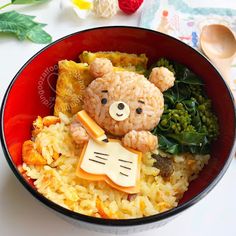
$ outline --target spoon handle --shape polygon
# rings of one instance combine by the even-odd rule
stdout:
[[[233,56],[227,63],[222,62],[221,60],[217,60],[211,59],[211,60],[216,67],[218,69],[222,76],[225,81],[229,87],[230,89],[231,87],[231,75],[230,71],[232,62],[234,58]],[[234,97],[234,98],[236,102],[236,91],[233,91],[231,88],[231,91]]]
[[[234,58],[235,57],[231,57],[231,58],[224,59],[214,58],[210,58],[210,59],[217,68],[228,85],[230,88],[230,70],[232,62]]]

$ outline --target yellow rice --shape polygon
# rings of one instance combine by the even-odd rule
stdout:
[[[36,147],[42,150],[42,156],[46,159],[48,164],[44,166],[29,166],[24,163],[22,167],[26,172],[27,176],[35,180],[35,186],[39,192],[52,201],[66,208],[79,213],[91,216],[100,217],[106,217],[116,219],[124,219],[135,218],[152,215],[162,212],[177,206],[179,200],[187,189],[191,180],[197,177],[202,168],[206,165],[210,157],[209,155],[193,155],[189,154],[177,155],[172,156],[174,167],[174,171],[169,179],[162,178],[159,174],[160,170],[152,166],[155,161],[152,157],[150,153],[143,154],[141,170],[141,189],[139,194],[135,195],[130,195],[111,188],[104,182],[94,182],[81,179],[76,176],[76,168],[80,152],[80,148],[75,145],[69,132],[69,119],[61,113],[60,117],[62,122],[44,128],[37,136],[35,140]],[[61,154],[55,162],[52,156],[54,151]],[[155,153],[160,153],[156,149]]]

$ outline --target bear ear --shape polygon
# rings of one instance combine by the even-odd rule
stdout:
[[[170,71],[170,70],[165,67],[156,67],[154,68],[153,68],[151,73],[149,77],[149,81],[155,85],[161,92],[163,92],[167,90],[173,86],[174,86],[175,76],[174,78],[174,73]]]
[[[113,66],[110,60],[109,60],[105,58],[96,58],[90,65],[89,71],[90,69],[90,74],[95,78],[102,77],[107,74],[111,73],[113,70]]]

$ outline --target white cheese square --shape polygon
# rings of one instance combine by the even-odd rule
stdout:
[[[93,174],[106,175],[115,183],[120,186],[127,187],[131,187],[136,185],[137,176],[138,172],[138,154],[132,152],[122,146],[120,142],[112,141],[103,144],[95,142],[93,139],[90,139],[87,146],[80,168],[88,173]]]

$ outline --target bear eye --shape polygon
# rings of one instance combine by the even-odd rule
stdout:
[[[142,108],[138,107],[136,110],[137,115],[138,114],[141,114],[142,112]]]
[[[101,101],[101,102],[104,106],[107,102],[107,99],[106,98],[102,98]]]

